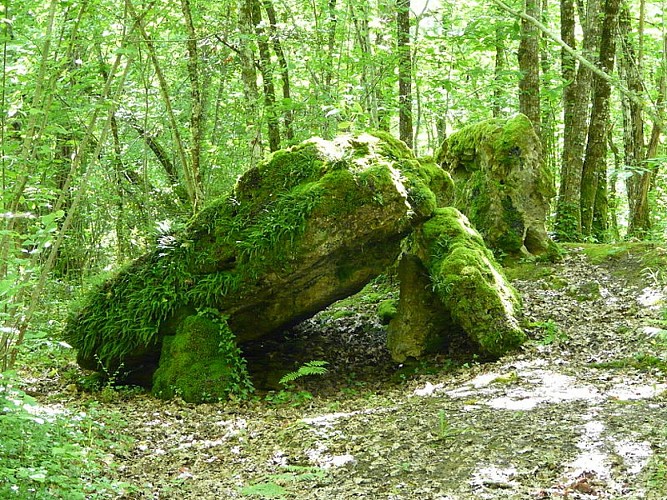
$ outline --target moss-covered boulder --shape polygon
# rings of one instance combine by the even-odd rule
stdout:
[[[400,264],[401,293],[397,317],[389,324],[388,345],[394,359],[402,361],[409,357],[418,357],[428,352],[441,349],[454,341],[459,342],[463,332],[483,357],[496,358],[517,347],[526,339],[518,321],[521,305],[519,296],[505,277],[478,232],[473,229],[465,216],[454,208],[442,208],[413,233],[410,252]]]
[[[451,174],[456,186],[456,198],[453,205],[466,215],[491,248],[510,254],[522,253],[535,255],[556,252],[555,245],[547,234],[545,227],[550,201],[556,193],[552,174],[542,160],[541,144],[528,118],[520,114],[510,119],[493,119],[470,125],[453,134],[445,140],[435,155],[435,161]]]
[[[177,395],[187,402],[196,403],[225,400],[231,395],[239,396],[251,392],[252,388],[245,366],[245,361],[235,343],[235,339],[224,318],[213,315],[198,314],[189,316],[179,325],[174,335],[164,336],[159,366],[153,377],[153,393],[160,398],[169,399]]]
[[[432,162],[419,163],[404,144],[383,133],[327,141],[313,139],[286,150],[279,151],[241,177],[233,191],[198,214],[183,230],[161,236],[155,249],[134,262],[89,294],[65,327],[64,338],[78,350],[78,361],[84,367],[112,374],[118,380],[143,380],[161,366],[155,380],[159,392],[167,394],[172,385],[182,393],[189,391],[189,382],[175,383],[184,376],[179,370],[191,360],[183,353],[191,347],[194,353],[200,346],[207,360],[213,344],[204,346],[193,332],[201,329],[190,323],[199,309],[210,308],[220,312],[239,343],[258,338],[302,321],[335,301],[355,293],[397,259],[403,238],[432,215],[437,206],[448,205],[454,197],[450,176]],[[226,377],[224,362],[210,375],[217,379]]]

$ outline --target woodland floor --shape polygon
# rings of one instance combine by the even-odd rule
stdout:
[[[662,316],[667,275],[663,275],[664,251],[657,247],[607,250],[602,257],[572,246],[562,262],[554,264],[525,263],[508,271],[523,296],[531,338],[521,351],[493,363],[452,363],[442,358],[409,369],[392,365],[383,347],[384,329],[373,320],[364,298],[337,305],[325,315],[315,318],[276,344],[272,355],[248,354],[252,362],[281,364],[290,370],[306,347],[308,359],[330,360],[331,372],[323,377],[306,379],[291,393],[262,393],[253,403],[189,405],[180,401],[163,402],[144,394],[118,392],[106,397],[79,393],[53,374],[32,379],[28,388],[44,405],[85,408],[92,402],[123,419],[122,432],[133,439],[114,454],[109,476],[132,485],[118,499],[246,498],[331,499],[368,498],[405,499],[528,499],[535,498],[606,499],[667,498],[667,327]],[[260,351],[272,350],[269,341]]]

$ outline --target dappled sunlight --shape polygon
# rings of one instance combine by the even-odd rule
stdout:
[[[650,308],[654,308],[661,307],[664,303],[664,294],[662,290],[651,287],[646,287],[642,292],[637,298],[637,302],[643,307]]]

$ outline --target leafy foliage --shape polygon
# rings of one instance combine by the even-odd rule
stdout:
[[[56,498],[89,499],[115,498],[119,491],[130,492],[129,485],[105,479],[109,468],[114,466],[114,454],[122,451],[128,440],[115,428],[97,423],[95,412],[73,414],[66,411],[54,414],[44,410],[32,399],[14,385],[12,373],[0,374],[0,427],[3,431],[0,443],[0,495],[4,498],[24,498],[47,499]]]
[[[286,386],[291,383],[303,377],[316,375],[320,376],[325,374],[329,371],[326,367],[329,363],[326,361],[318,360],[314,360],[305,363],[297,370],[289,373],[285,375],[280,379],[279,383]]]

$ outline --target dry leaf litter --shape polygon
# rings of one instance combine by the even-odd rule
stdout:
[[[649,487],[660,474],[664,482],[667,441],[666,378],[657,370],[598,365],[658,350],[666,340],[658,322],[665,292],[658,270],[643,268],[639,257],[630,255],[594,266],[581,250],[574,249],[559,263],[535,268],[536,279],[513,281],[524,297],[526,320],[533,325],[532,340],[520,352],[489,364],[472,363],[455,371],[421,375],[401,381],[384,348],[384,330],[361,305],[359,310],[335,319],[313,318],[281,340],[267,341],[263,350],[272,352],[264,361],[291,366],[290,351],[307,351],[307,359],[329,359],[331,372],[320,379],[303,380],[300,387],[313,395],[280,406],[261,399],[248,403],[190,405],[177,400],[164,402],[142,394],[96,403],[124,420],[121,431],[134,439],[112,457],[118,468],[109,470],[109,476],[132,485],[117,496],[124,499],[215,499],[240,498],[337,499],[366,498],[401,499],[613,499],[664,498]],[[58,404],[43,396],[46,407],[84,408],[95,396],[62,392]]]

